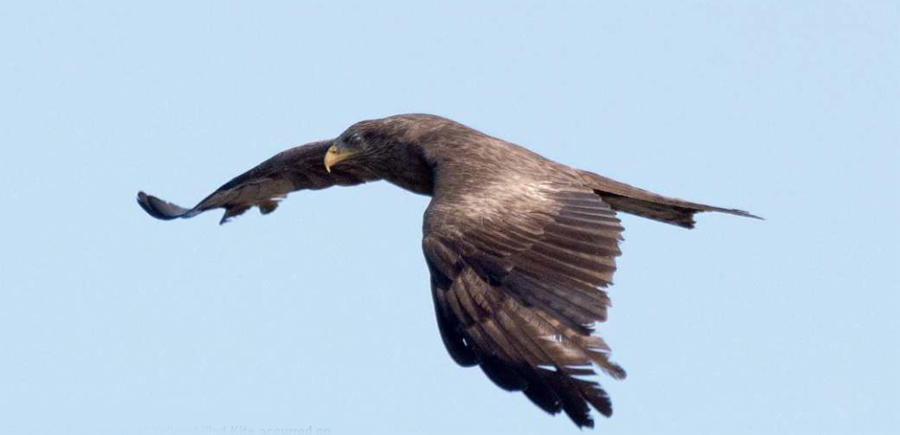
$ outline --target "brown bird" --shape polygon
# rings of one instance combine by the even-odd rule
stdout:
[[[410,191],[433,197],[424,214],[422,247],[431,276],[431,287],[438,327],[448,353],[462,367],[478,365],[495,384],[508,391],[521,391],[537,406],[553,415],[563,410],[578,427],[593,426],[589,405],[608,418],[612,413],[611,400],[598,382],[585,377],[596,375],[594,367],[619,380],[627,376],[624,370],[610,359],[610,347],[594,333],[594,323],[606,320],[610,299],[604,289],[611,285],[623,229],[615,212],[619,211],[691,229],[695,213],[712,211],[757,218],[747,212],[695,203],[660,195],[546,159],[522,147],[485,134],[448,119],[432,115],[408,114],[355,123],[336,139],[315,142],[283,151],[222,186],[189,210],[139,191],[137,201],[150,216],[166,220],[192,217],[207,210],[225,208],[221,224],[255,206],[265,215],[275,210],[279,200],[294,191],[385,180]]]

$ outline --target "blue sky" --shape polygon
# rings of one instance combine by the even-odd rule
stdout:
[[[625,215],[626,232],[609,321],[598,328],[630,375],[625,381],[600,379],[614,400],[615,416],[597,421],[602,434],[888,433],[900,431],[900,288],[896,273],[900,260],[900,194],[900,4],[895,1],[791,1],[459,3],[91,2],[0,2],[0,400],[0,431],[16,434],[46,425],[59,431],[160,426],[195,434],[194,427],[299,428],[327,429],[332,433],[577,433],[566,417],[550,418],[519,395],[498,390],[478,369],[461,369],[449,359],[438,335],[420,243],[422,214],[428,200],[383,183],[294,194],[270,217],[252,212],[220,228],[217,213],[179,222],[155,222],[133,203],[139,188],[188,206],[243,170],[292,145],[335,136],[356,120],[407,112],[437,113],[532,149],[553,159],[669,195],[753,211],[767,221],[704,214],[693,232]]]

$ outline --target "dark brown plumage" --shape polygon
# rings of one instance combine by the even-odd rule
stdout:
[[[611,360],[609,348],[602,338],[592,335],[594,322],[605,321],[610,299],[604,289],[611,285],[623,229],[615,212],[620,211],[692,229],[696,212],[714,211],[755,218],[745,211],[721,208],[665,197],[546,159],[526,149],[437,116],[413,114],[359,122],[333,140],[315,142],[285,151],[230,181],[189,210],[139,191],[138,204],[153,217],[166,220],[191,217],[210,209],[225,208],[221,224],[255,206],[265,215],[275,210],[278,201],[292,191],[385,180],[413,192],[433,196],[424,216],[423,249],[431,277],[432,293],[440,334],[451,357],[462,366],[479,365],[488,377],[504,390],[521,391],[537,406],[550,413],[565,412],[577,426],[593,426],[590,407],[609,417],[612,412],[611,400],[597,382],[585,377],[595,375],[594,366],[616,379],[625,378],[625,371]]]

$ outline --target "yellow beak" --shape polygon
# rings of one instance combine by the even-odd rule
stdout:
[[[324,159],[324,163],[326,170],[330,173],[332,167],[354,154],[356,153],[351,151],[341,153],[336,146],[332,145],[327,151]]]

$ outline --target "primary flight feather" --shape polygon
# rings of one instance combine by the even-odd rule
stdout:
[[[409,114],[359,122],[334,139],[298,146],[278,154],[232,180],[188,210],[139,191],[137,201],[150,216],[166,220],[191,217],[210,209],[225,208],[221,224],[255,206],[264,214],[274,211],[280,199],[294,191],[385,180],[410,191],[433,197],[424,215],[422,248],[431,277],[431,288],[439,331],[450,356],[461,366],[478,365],[495,384],[508,391],[522,391],[534,404],[553,415],[563,410],[577,426],[593,426],[590,407],[609,417],[612,412],[611,400],[598,383],[590,378],[597,368],[616,379],[625,378],[625,371],[610,359],[610,349],[601,337],[594,335],[593,323],[606,320],[610,300],[604,289],[611,285],[623,229],[615,212],[620,211],[691,229],[697,212],[713,211],[756,218],[745,211],[710,206],[658,195],[593,173],[553,162],[520,146],[492,137],[446,118],[422,114]]]

